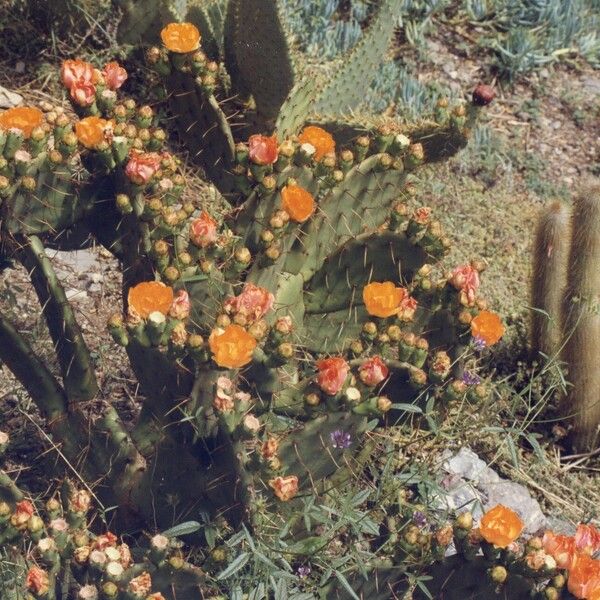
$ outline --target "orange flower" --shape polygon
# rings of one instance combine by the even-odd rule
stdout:
[[[177,53],[187,53],[196,51],[199,47],[200,39],[200,33],[196,26],[191,23],[171,23],[162,29],[161,34],[161,38],[165,46],[169,51]]]
[[[78,121],[75,126],[75,133],[78,140],[83,146],[89,149],[94,149],[100,143],[111,137],[113,122],[94,116],[90,116]]]
[[[279,476],[269,481],[268,484],[273,490],[275,495],[282,501],[288,501],[296,495],[298,491],[298,477],[294,475],[283,477]]]
[[[21,130],[25,138],[29,138],[34,128],[40,126],[43,121],[43,113],[38,109],[34,107],[14,107],[5,111],[0,114],[0,129],[8,130],[13,128]]]
[[[213,354],[213,358],[217,365],[227,368],[239,368],[247,364],[251,361],[253,352],[257,344],[256,340],[243,327],[233,324],[228,326],[223,331],[216,330],[212,332],[209,338],[209,346]]]
[[[282,208],[289,214],[291,219],[297,222],[301,223],[307,220],[315,211],[315,202],[312,194],[300,186],[294,185],[287,185],[281,190],[282,204]]]
[[[477,316],[472,319],[471,324],[471,333],[474,338],[478,338],[484,342],[486,346],[490,346],[498,342],[504,334],[505,329],[499,316],[495,313],[483,310]]]
[[[479,529],[482,536],[486,541],[500,548],[504,548],[519,538],[524,526],[522,521],[516,513],[510,509],[502,505],[498,505],[483,515],[480,524]]]
[[[321,128],[316,126],[309,126],[304,128],[299,137],[299,142],[302,144],[308,143],[314,147],[316,151],[314,155],[315,160],[319,161],[326,155],[335,152],[335,142],[332,136],[328,132]]]
[[[170,309],[174,298],[173,289],[161,282],[153,281],[148,282],[143,282],[131,288],[128,293],[128,304],[139,316],[145,319],[153,312],[157,311],[166,316]]]
[[[581,599],[588,598],[591,593],[595,593],[600,587],[600,561],[593,559],[587,554],[582,553],[576,555],[573,559],[571,567],[568,576],[568,590],[577,598]]]
[[[558,535],[555,534],[551,531],[545,531],[542,541],[544,551],[554,558],[559,568],[564,569],[569,569],[575,554],[575,540],[572,536]]]
[[[407,291],[403,288],[396,287],[393,282],[387,281],[385,282],[374,282],[364,287],[363,292],[363,299],[367,312],[371,315],[384,318],[397,314],[403,301],[407,295]]]

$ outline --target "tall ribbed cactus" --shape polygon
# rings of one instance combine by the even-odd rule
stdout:
[[[450,244],[439,223],[417,199],[413,173],[430,162],[446,159],[463,147],[480,108],[492,101],[491,89],[479,85],[469,105],[440,103],[435,118],[410,126],[384,119],[335,122],[335,115],[309,117],[313,106],[326,106],[328,111],[350,108],[356,99],[351,82],[374,60],[372,43],[359,44],[343,70],[331,80],[353,93],[346,104],[333,101],[334,88],[294,80],[291,50],[276,59],[287,63],[268,71],[265,53],[286,38],[275,9],[259,24],[247,16],[256,3],[232,0],[228,8],[235,30],[224,36],[224,66],[201,48],[199,32],[192,23],[172,23],[160,31],[164,46],[147,49],[148,62],[164,81],[180,133],[222,194],[188,195],[179,160],[165,149],[166,136],[150,107],[116,96],[128,73],[115,62],[99,70],[81,61],[66,61],[60,72],[79,119],[72,120],[53,105],[8,111],[0,116],[2,219],[2,251],[28,268],[56,348],[60,378],[37,358],[32,347],[3,314],[0,319],[0,357],[19,378],[48,421],[55,442],[89,481],[99,481],[97,495],[118,507],[125,521],[161,527],[199,512],[252,523],[266,502],[277,502],[292,515],[295,497],[346,477],[366,459],[358,452],[366,429],[403,416],[407,404],[439,404],[488,394],[485,385],[470,385],[459,377],[472,338],[477,346],[496,343],[504,331],[500,321],[477,295],[480,265],[468,263],[446,274],[438,267]],[[125,347],[143,394],[142,412],[130,428],[125,426],[116,410],[107,403],[100,418],[89,417],[80,402],[96,397],[96,383],[88,350],[44,247],[73,247],[95,238],[122,261],[124,309],[108,322],[115,341]],[[396,3],[384,2],[365,40],[391,30],[390,19]],[[254,98],[244,107],[221,100],[231,87]],[[245,55],[252,30],[268,25]],[[258,87],[252,73],[255,68],[264,69]]]
[[[573,444],[580,449],[594,449],[598,443],[598,428],[600,424],[600,372],[597,367],[598,343],[600,332],[599,300],[600,296],[600,280],[597,265],[600,254],[600,185],[594,183],[583,188],[575,198],[569,225],[567,209],[555,204],[543,213],[538,230],[534,259],[533,309],[541,313],[533,318],[532,345],[548,354],[561,350],[561,357],[568,369],[567,378],[570,384],[563,406],[563,415],[573,422]]]

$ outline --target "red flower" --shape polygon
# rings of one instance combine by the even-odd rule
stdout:
[[[160,168],[161,162],[161,156],[153,152],[149,153],[137,152],[131,152],[129,158],[129,160],[125,168],[125,173],[132,182],[138,185],[147,184]]]
[[[128,77],[127,71],[117,62],[113,61],[105,65],[102,71],[107,87],[112,90],[116,90],[121,87]]]
[[[255,134],[250,137],[248,141],[249,149],[249,157],[252,162],[258,165],[267,165],[275,163],[278,158],[278,145],[276,136],[264,136],[259,134]]]
[[[230,298],[225,302],[225,308],[228,312],[232,312],[243,315],[251,322],[261,319],[273,306],[274,300],[274,295],[264,288],[257,286],[252,283],[246,283],[241,294],[236,297]]]
[[[318,373],[316,380],[317,385],[328,395],[336,395],[341,390],[349,372],[349,364],[341,357],[330,357],[332,358],[321,359],[316,362],[316,366]]]
[[[418,305],[417,300],[409,295],[405,295],[401,300],[399,309],[398,314],[398,318],[403,321],[411,321],[413,318]]]
[[[387,378],[389,373],[389,369],[379,356],[375,356],[364,362],[359,368],[359,377],[364,384],[370,386],[376,386]]]
[[[217,223],[207,212],[203,211],[200,216],[193,221],[190,226],[190,239],[197,247],[205,248],[213,243],[217,240]]]

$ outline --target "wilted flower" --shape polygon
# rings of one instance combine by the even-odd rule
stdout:
[[[352,439],[351,434],[340,429],[336,429],[330,433],[330,437],[332,446],[337,449],[345,449],[349,448],[352,444]]]
[[[26,586],[28,591],[29,591],[37,596],[43,596],[47,594],[49,590],[49,577],[46,571],[36,566],[32,566],[29,570],[26,577]]]
[[[33,505],[30,501],[26,500],[22,500],[16,504],[14,512],[11,517],[11,523],[15,528],[19,529],[23,529],[26,527],[27,523],[34,513],[34,509]]]
[[[161,157],[158,153],[152,152],[147,153],[136,151],[131,151],[129,155],[129,160],[125,168],[125,173],[129,180],[138,185],[143,185],[149,182],[159,170],[161,165]]]
[[[179,290],[174,297],[168,314],[175,319],[184,320],[188,318],[190,314],[191,306],[189,295],[186,290]]]
[[[359,378],[366,386],[376,386],[385,380],[389,374],[389,369],[379,356],[375,356],[368,359],[359,367]]]
[[[277,454],[279,446],[279,441],[273,437],[269,437],[262,445],[261,450],[261,454],[264,459],[268,460],[274,458]]]
[[[195,219],[192,222],[190,226],[190,239],[193,244],[201,248],[205,248],[217,241],[217,223],[206,211],[202,211],[199,217]]]
[[[94,84],[81,80],[77,80],[69,87],[70,96],[74,103],[83,107],[92,105],[95,101],[96,89]]]
[[[146,596],[150,593],[152,585],[151,575],[146,571],[141,574],[130,581],[128,585],[128,590],[135,595],[142,597]]]
[[[347,377],[349,372],[349,364],[341,357],[332,357],[321,359],[316,362],[316,367],[318,371],[316,382],[319,387],[328,395],[335,395],[340,392]]]
[[[110,546],[116,546],[117,540],[116,535],[109,531],[104,534],[97,537],[94,541],[92,545],[92,549],[103,550]]]
[[[110,90],[116,90],[121,87],[128,77],[127,71],[117,62],[113,61],[106,64],[102,71],[105,83]]]
[[[95,83],[94,67],[91,64],[81,60],[65,60],[62,64],[60,73],[62,81],[65,87],[69,89],[77,82],[82,82],[91,84]]]
[[[470,371],[465,370],[461,378],[463,383],[469,386],[477,385],[481,382],[481,378],[476,374]]]
[[[431,207],[421,207],[416,209],[412,217],[413,221],[421,225],[426,225],[429,223],[431,214]]]
[[[275,495],[282,501],[288,501],[296,495],[298,491],[298,477],[294,475],[283,477],[279,476],[269,481],[268,484],[273,490]]]
[[[576,551],[575,544],[575,539],[571,536],[561,535],[557,535],[550,531],[546,531],[542,539],[543,549],[556,560],[558,567],[562,569],[569,569]]]
[[[243,315],[246,319],[248,324],[260,319],[273,307],[274,299],[274,295],[267,290],[252,283],[246,283],[242,291],[238,296],[227,299],[223,306],[228,313],[234,313],[238,315]]]
[[[89,509],[91,502],[91,498],[90,493],[86,490],[75,490],[70,497],[69,507],[73,512],[80,513],[87,513]]]
[[[245,429],[251,433],[255,433],[259,431],[261,426],[259,419],[255,416],[251,414],[244,415],[243,424]]]
[[[463,305],[470,306],[474,304],[477,291],[480,285],[480,280],[478,271],[472,265],[468,264],[467,265],[457,266],[452,272],[449,281],[455,288],[461,292],[460,298]]]
[[[252,162],[258,165],[267,165],[275,163],[278,158],[278,145],[276,136],[266,136],[258,134],[250,136],[248,141],[249,157]]]
[[[514,511],[502,505],[497,505],[483,515],[479,528],[481,535],[486,541],[499,547],[504,548],[517,539],[520,535],[523,529],[524,525],[522,521]]]

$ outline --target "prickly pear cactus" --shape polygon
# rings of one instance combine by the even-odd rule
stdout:
[[[286,40],[275,10],[261,25],[267,27],[250,50],[247,14],[254,2],[230,2],[225,31],[224,66],[202,49],[200,31],[191,23],[170,23],[161,30],[162,46],[147,49],[149,65],[163,78],[180,134],[216,188],[200,198],[187,192],[181,161],[166,150],[166,136],[152,108],[118,95],[128,73],[114,61],[99,69],[79,60],[65,61],[60,73],[78,118],[73,120],[51,105],[0,114],[2,151],[2,250],[28,268],[57,350],[61,379],[43,364],[10,321],[0,314],[0,357],[21,381],[46,418],[52,434],[67,458],[74,461],[86,449],[81,474],[98,485],[98,496],[120,508],[120,517],[130,524],[169,527],[175,515],[217,514],[234,525],[255,523],[266,504],[292,516],[300,498],[350,474],[367,431],[417,412],[425,412],[457,400],[486,397],[487,387],[462,378],[465,361],[478,348],[496,343],[504,331],[501,321],[477,295],[481,265],[475,262],[447,271],[440,264],[451,243],[428,207],[420,204],[415,183],[417,171],[462,149],[479,111],[493,96],[488,87],[479,85],[470,103],[450,107],[442,100],[434,118],[411,126],[383,119],[335,120],[332,115],[308,118],[314,105],[329,111],[349,109],[357,98],[333,101],[333,83],[307,92],[308,83],[295,80],[292,49],[276,58],[283,63],[256,83],[249,65],[259,68],[265,50]],[[95,397],[97,387],[90,356],[73,311],[43,249],[49,245],[74,246],[96,238],[122,262],[124,307],[107,324],[116,342],[125,347],[144,398],[139,418],[127,428],[114,408],[106,404],[101,418],[91,418],[79,405]],[[344,91],[373,59],[371,43],[356,47],[345,71],[332,80]],[[229,89],[243,90],[254,98],[236,118],[250,125],[234,128],[232,107],[217,99]],[[384,2],[365,40],[387,31],[395,2]]]

